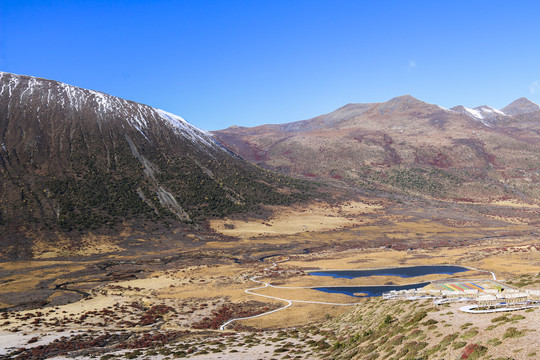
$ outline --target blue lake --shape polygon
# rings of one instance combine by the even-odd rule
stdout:
[[[363,297],[354,295],[356,293],[365,293],[367,297],[374,297],[381,296],[383,292],[388,292],[392,290],[404,290],[417,288],[421,288],[429,284],[429,282],[424,282],[426,283],[421,283],[405,285],[364,286],[326,287],[318,287],[313,289],[316,290],[325,292],[330,293],[339,293],[351,296],[358,297]]]
[[[396,276],[404,278],[423,276],[433,274],[446,274],[451,275],[462,272],[470,271],[470,269],[461,266],[445,265],[433,265],[431,266],[418,266],[402,267],[367,270],[330,270],[309,272],[310,275],[321,276],[330,276],[336,278],[343,278],[352,279],[360,277],[381,276]],[[316,287],[315,290],[331,293],[338,293],[358,297],[353,294],[357,293],[366,293],[367,297],[380,296],[385,292],[393,290],[405,290],[424,287],[430,282],[421,283],[404,285],[389,285],[359,286],[338,286]]]
[[[405,278],[412,277],[423,276],[433,274],[447,274],[451,275],[456,273],[469,271],[470,269],[461,266],[445,265],[434,265],[430,266],[420,266],[402,267],[368,270],[330,270],[309,272],[310,275],[323,276],[331,276],[335,278],[346,278],[351,279],[360,277],[379,276],[396,276]]]

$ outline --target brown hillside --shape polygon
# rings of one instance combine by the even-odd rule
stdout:
[[[401,96],[384,103],[372,104],[350,104],[332,113],[308,120],[280,125],[267,125],[251,128],[234,127],[213,132],[214,138],[249,161],[270,169],[296,176],[328,180],[336,180],[367,190],[380,190],[432,197],[447,200],[488,202],[513,198],[528,202],[536,202],[540,200],[538,161],[540,154],[539,112],[529,112],[511,116],[497,113],[489,122],[461,112],[426,103],[409,96]],[[478,108],[486,113],[494,110],[485,106]]]

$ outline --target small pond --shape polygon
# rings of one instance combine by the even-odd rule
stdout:
[[[346,278],[351,279],[360,277],[379,276],[396,276],[405,278],[412,277],[423,276],[433,274],[447,274],[451,275],[456,273],[470,271],[470,269],[461,266],[445,265],[431,265],[429,266],[420,266],[400,267],[379,269],[367,270],[329,270],[308,272],[310,275],[323,276],[331,276],[335,278]]]
[[[405,290],[410,289],[421,288],[428,285],[430,282],[426,282],[422,283],[403,285],[391,285],[369,286],[347,286],[339,287],[340,286],[333,287],[322,287],[312,288],[315,290],[321,291],[329,293],[339,293],[351,296],[358,297],[363,297],[361,296],[353,295],[359,293],[366,294],[366,297],[375,297],[380,296],[384,293],[393,290]]]

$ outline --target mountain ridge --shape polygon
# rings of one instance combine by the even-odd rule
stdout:
[[[395,109],[397,104],[401,104],[402,107],[406,108],[408,104],[420,104],[424,106],[430,106],[437,107],[438,110],[457,112],[477,120],[483,120],[484,118],[511,117],[540,111],[540,106],[524,97],[515,100],[500,110],[487,105],[481,105],[474,108],[467,107],[463,105],[457,105],[449,109],[439,105],[428,103],[418,99],[408,94],[395,97],[385,102],[375,103],[349,103],[331,112],[308,119],[285,123],[265,124],[252,127],[248,126],[244,126],[232,125],[225,129],[213,131],[223,131],[231,128],[244,129],[253,129],[261,127],[278,128],[288,131],[302,131],[302,129],[312,129],[307,125],[314,124],[319,124],[319,128],[325,125],[332,125],[338,121],[344,121],[356,116],[360,116],[373,109],[379,106],[379,112],[384,113]],[[488,123],[487,126],[492,125]]]

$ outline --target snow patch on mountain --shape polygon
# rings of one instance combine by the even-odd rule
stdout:
[[[484,119],[484,117],[481,112],[475,109],[470,108],[463,106],[464,110],[467,112],[473,117],[480,120]]]
[[[155,109],[160,116],[177,132],[189,138],[194,142],[199,142],[204,144],[209,147],[218,147],[218,145],[216,144],[208,133],[190,124],[181,117],[165,111],[160,109]]]
[[[486,105],[484,105],[476,108],[475,109],[485,114],[490,114],[496,115],[507,116],[503,111],[496,109]]]
[[[1,72],[0,73],[0,80],[2,83],[2,87],[0,91],[0,95],[4,93],[4,90],[8,91],[8,96],[11,97],[13,89],[17,86],[19,82],[18,78],[13,76],[9,77],[7,82],[3,81],[3,77],[11,75],[12,74]]]
[[[76,111],[81,111],[90,107],[97,113],[98,124],[101,130],[101,122],[119,118],[126,122],[139,132],[149,141],[148,131],[151,123],[157,121],[171,128],[176,134],[185,138],[195,145],[218,150],[225,150],[206,132],[190,124],[182,118],[166,111],[130,101],[101,92],[82,88],[55,81],[21,75],[0,72],[0,94],[10,98],[15,88],[19,91],[21,104],[33,97],[39,97],[50,106],[60,106],[64,109],[68,107]]]
[[[491,127],[503,118],[507,118],[509,116],[504,112],[486,105],[479,106],[475,108],[469,108],[461,105],[453,108],[452,110],[468,116],[480,122],[486,126]]]
[[[445,111],[453,111],[453,110],[446,108],[440,105],[436,104],[436,106]]]

